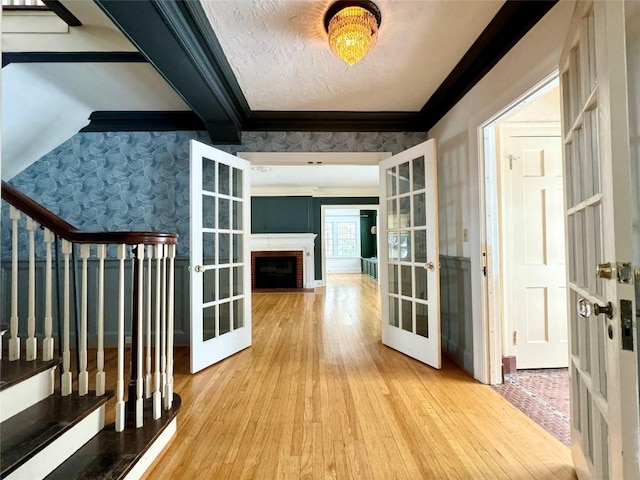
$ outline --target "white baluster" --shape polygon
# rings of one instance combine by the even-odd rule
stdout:
[[[125,299],[124,270],[126,254],[126,245],[118,245],[118,252],[119,265],[118,278],[118,335],[118,366],[117,377],[116,400],[116,411],[115,430],[119,432],[124,431],[126,420],[124,396],[124,348],[125,344],[124,339],[124,307]]]
[[[88,281],[88,266],[87,262],[90,255],[90,245],[83,243],[80,247],[80,257],[82,261],[81,296],[81,309],[80,313],[81,317],[80,336],[79,368],[78,385],[78,394],[82,396],[88,393],[87,349],[87,333],[88,299],[87,295]]]
[[[105,270],[104,270],[106,254],[106,245],[97,245],[98,271],[97,326],[98,343],[97,350],[96,394],[96,396],[101,396],[105,394],[105,388],[106,378],[104,370],[104,280]]]
[[[43,341],[43,360],[47,361],[53,359],[54,349],[54,341],[52,335],[52,293],[53,289],[52,280],[52,244],[54,240],[54,234],[49,230],[44,228],[44,239],[46,250],[45,281],[45,305],[44,328],[45,337]]]
[[[156,286],[155,303],[156,307],[155,314],[155,365],[154,382],[153,405],[153,418],[158,419],[161,415],[161,386],[160,361],[161,339],[160,341],[161,329],[161,282],[163,245],[155,245],[156,271],[156,279],[155,288]]]
[[[146,292],[146,350],[145,354],[146,360],[145,389],[145,398],[150,398],[152,395],[152,372],[151,341],[152,319],[152,313],[151,309],[152,301],[152,268],[153,248],[150,244],[147,249],[147,259]]]
[[[168,250],[166,245],[162,245],[162,280],[161,295],[162,299],[161,306],[161,375],[162,392],[163,398],[166,393],[167,371],[166,372],[167,362],[166,350],[167,330],[167,318],[166,314],[167,298],[167,254]]]
[[[136,247],[136,259],[138,272],[138,283],[137,287],[138,297],[138,305],[137,326],[138,330],[137,341],[137,361],[136,382],[136,428],[141,427],[143,423],[144,382],[143,375],[143,341],[144,287],[143,281],[144,269],[144,245],[141,244]]]
[[[173,358],[174,302],[174,271],[175,245],[168,245],[168,252],[169,261],[168,274],[167,310],[167,343],[166,347],[167,351],[167,379],[165,387],[164,404],[166,410],[171,409],[173,397]]]
[[[64,262],[63,297],[63,371],[61,381],[61,392],[63,396],[70,395],[72,390],[72,374],[70,368],[69,331],[70,325],[70,270],[69,259],[72,249],[72,244],[66,240],[62,240],[62,250]]]
[[[26,227],[29,234],[28,256],[29,254],[28,301],[27,329],[28,337],[26,341],[26,359],[29,361],[35,360],[37,356],[37,339],[35,336],[36,325],[35,327],[35,297],[36,293],[35,284],[35,233],[37,228],[37,224],[32,218],[27,218],[27,223]]]
[[[9,361],[18,360],[20,357],[20,339],[18,335],[18,252],[18,224],[21,214],[15,207],[10,206],[10,218],[12,221],[12,287],[11,294],[12,292],[10,327],[9,352]]]

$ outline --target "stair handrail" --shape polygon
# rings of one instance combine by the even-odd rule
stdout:
[[[49,256],[51,243],[55,235],[63,240],[61,248],[64,258],[64,339],[61,347],[63,360],[61,382],[61,395],[70,395],[72,386],[72,375],[70,369],[69,336],[69,260],[75,244],[80,244],[80,255],[83,267],[82,288],[82,321],[78,381],[78,395],[86,395],[88,391],[87,352],[87,307],[86,303],[87,261],[90,256],[90,245],[96,244],[102,279],[107,245],[116,245],[119,265],[118,325],[118,375],[116,397],[116,431],[124,430],[127,417],[124,398],[124,263],[128,255],[124,247],[130,246],[133,257],[132,307],[131,318],[132,329],[131,376],[128,387],[129,394],[126,408],[136,427],[143,426],[143,397],[152,398],[153,418],[160,418],[162,405],[166,411],[171,408],[173,397],[173,323],[174,267],[175,251],[178,235],[174,233],[139,231],[115,231],[87,232],[79,230],[8,183],[1,181],[1,198],[12,207],[10,216],[15,228],[20,217],[20,212],[26,215],[29,234],[29,268],[30,294],[34,283],[34,233],[37,223],[43,228]],[[161,329],[163,335],[161,363],[157,361],[154,375],[155,391],[152,390],[151,359],[151,314],[147,311],[147,373],[143,376],[143,304],[145,272],[144,265],[145,255],[147,262],[147,291],[151,291],[151,261],[156,264],[156,287],[167,307],[162,309],[162,318],[156,313],[156,340]],[[11,324],[12,336],[9,343],[10,360],[19,359],[20,341],[17,335],[17,293],[12,292],[12,313]],[[35,360],[36,348],[33,299],[30,295],[27,349],[27,360]],[[96,381],[96,395],[104,395],[104,356],[102,339],[99,335],[98,342],[98,371]],[[17,233],[13,232],[12,289],[17,292]],[[46,340],[49,359],[53,353],[53,340]],[[159,345],[156,341],[156,359],[159,358]],[[47,325],[45,317],[45,330],[51,330],[51,324]],[[103,319],[100,313],[97,321],[100,326]],[[47,287],[52,283],[48,277]],[[104,303],[103,297],[98,302]]]

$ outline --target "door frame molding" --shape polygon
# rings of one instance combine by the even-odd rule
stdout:
[[[558,80],[558,70],[556,67],[552,72],[519,95],[496,113],[480,123],[476,128],[478,155],[478,165],[480,229],[480,258],[482,267],[486,267],[487,271],[481,282],[481,322],[475,322],[480,328],[474,331],[474,377],[485,383],[498,384],[502,383],[503,328],[502,321],[502,310],[504,303],[502,284],[501,258],[503,251],[503,244],[498,223],[499,213],[498,191],[500,187],[495,158],[496,154],[495,131],[498,124],[521,108],[533,98],[549,90]]]

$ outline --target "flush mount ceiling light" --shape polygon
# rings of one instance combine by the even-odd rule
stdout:
[[[381,21],[380,9],[371,1],[336,1],[327,11],[324,18],[325,28],[328,34],[329,44],[333,53],[351,66],[364,57],[373,47],[376,43],[378,31]]]

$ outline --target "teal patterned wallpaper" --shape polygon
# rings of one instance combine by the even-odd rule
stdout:
[[[111,133],[79,133],[36,162],[11,180],[11,184],[81,230],[101,231],[108,230],[144,230],[176,232],[180,235],[178,257],[188,256],[189,242],[189,140],[194,139],[208,143],[208,136],[203,132],[115,132]],[[216,147],[234,154],[241,151],[300,152],[388,151],[397,153],[428,139],[425,133],[296,132],[244,132],[241,145]],[[9,222],[2,221],[2,242],[4,248],[9,240]]]

